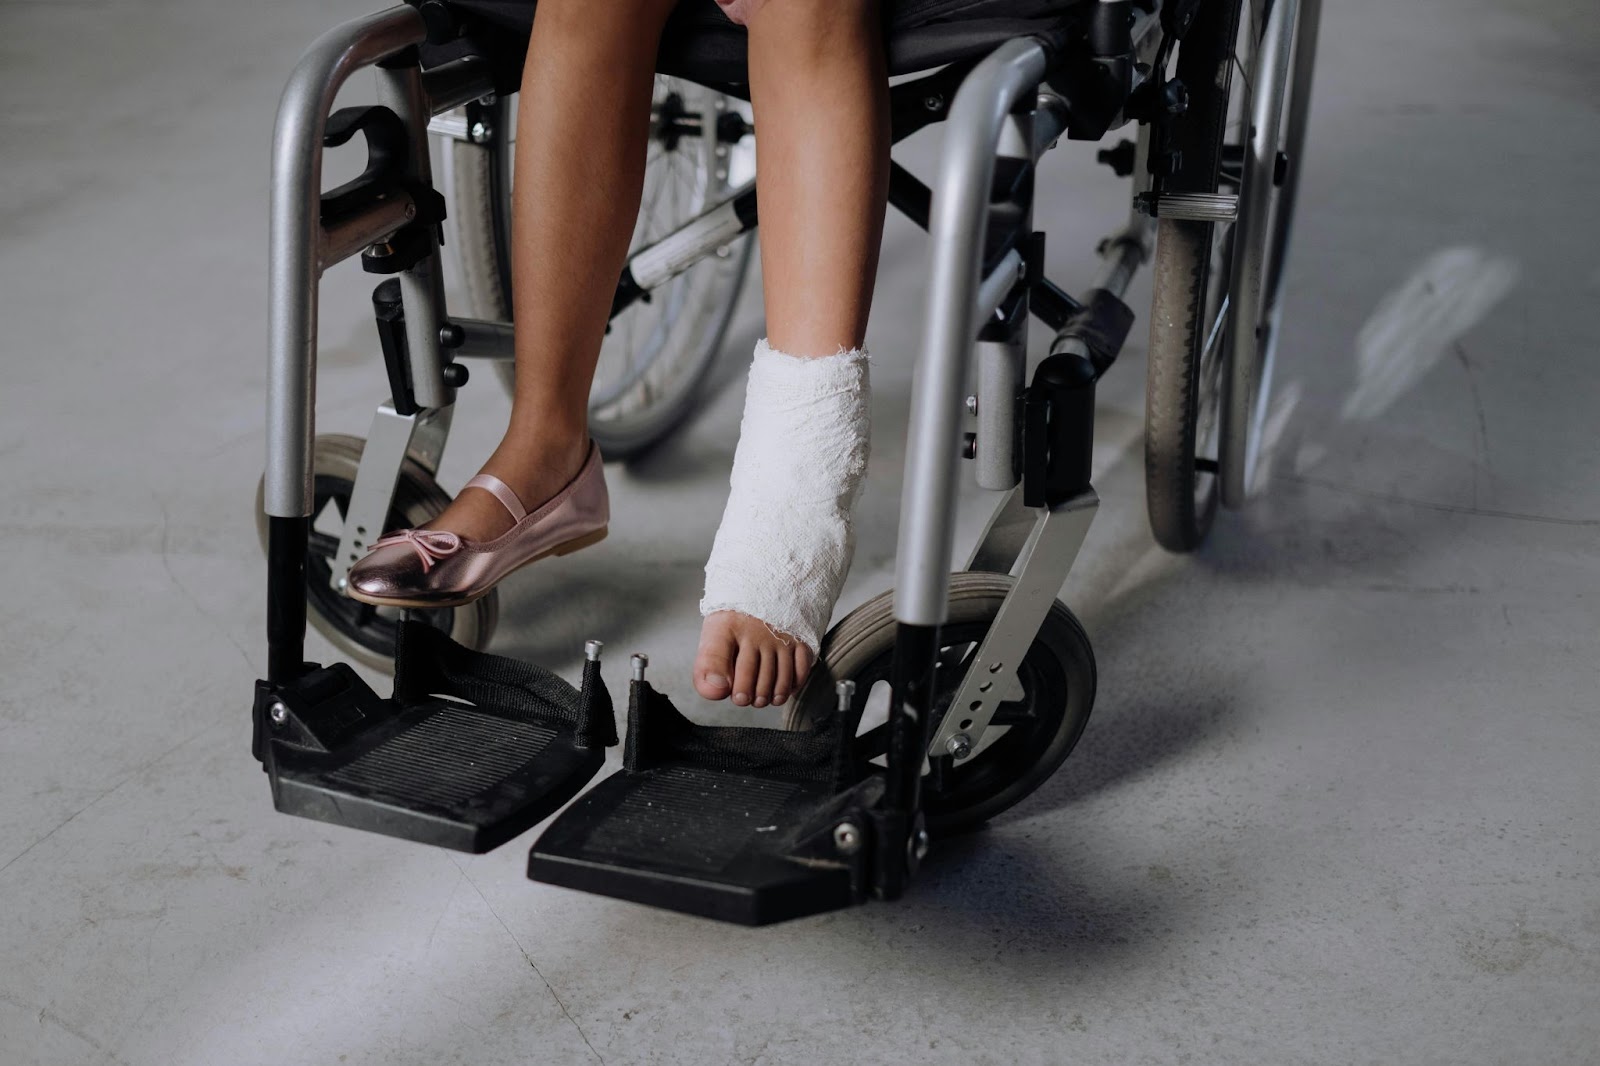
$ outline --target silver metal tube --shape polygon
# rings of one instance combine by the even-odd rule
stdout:
[[[975,345],[978,371],[976,450],[974,457],[976,481],[980,487],[995,490],[1011,489],[1018,481],[1015,469],[1015,434],[1016,398],[1022,374],[1022,353],[1008,341],[980,341]]]
[[[485,320],[452,318],[450,323],[462,332],[462,341],[453,351],[455,358],[478,358],[496,360],[510,360],[514,358],[514,328],[512,324]]]
[[[1103,247],[1101,266],[1092,284],[1092,288],[1104,289],[1119,297],[1125,293],[1137,271],[1146,258],[1147,250],[1143,230],[1129,229],[1107,239]]]
[[[358,254],[371,245],[387,238],[406,223],[414,212],[414,205],[410,195],[400,193],[376,204],[363,215],[344,220],[334,226],[322,229],[318,259],[319,273],[335,264]]]
[[[440,342],[440,329],[444,316],[444,294],[439,245],[434,243],[427,257],[399,274],[404,310],[412,388],[417,402],[426,409],[446,406],[454,401],[453,391],[442,381],[444,360]],[[425,187],[433,185],[427,126],[431,115],[418,66],[413,65],[378,70],[379,99],[399,116],[407,129],[408,141],[407,177]]]
[[[295,68],[280,99],[272,148],[269,235],[269,280],[265,511],[277,517],[309,516],[312,508],[312,443],[315,390],[315,358],[323,132],[338,90],[354,71],[426,38],[421,17],[413,7],[399,6],[337,27],[317,40]]]
[[[978,284],[972,322],[977,326],[982,324],[995,313],[1011,291],[1023,277],[1025,264],[1019,252],[1014,249],[1007,253],[991,272]]]
[[[664,283],[743,233],[745,226],[734,206],[736,201],[753,187],[753,181],[731,192],[723,202],[709,209],[656,243],[637,252],[628,259],[628,266],[637,284],[648,291]]]
[[[955,484],[966,372],[975,334],[975,296],[996,146],[1008,115],[1022,95],[1035,90],[1047,67],[1046,49],[1033,38],[1014,38],[1001,45],[970,72],[952,102],[932,205],[929,230],[932,255],[921,360],[915,370],[897,551],[895,617],[900,623],[929,626],[945,621],[954,519]]]
[[[431,115],[437,115],[493,93],[492,73],[487,62],[478,56],[467,56],[427,71],[423,76],[423,83]]]

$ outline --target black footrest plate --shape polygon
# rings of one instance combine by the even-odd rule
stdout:
[[[566,803],[601,770],[605,748],[617,742],[613,708],[596,656],[586,659],[581,689],[539,666],[465,648],[424,623],[407,620],[400,627],[394,697],[381,699],[347,664],[310,665],[290,683],[257,682],[254,751],[269,774],[275,806],[281,812],[467,852],[484,853],[524,832]]]
[[[604,749],[576,747],[570,735],[537,723],[442,699],[411,706],[330,753],[281,747],[275,752],[272,780],[274,802],[278,811],[466,852],[484,853],[524,832],[563,805],[601,769]]]
[[[792,781],[681,764],[669,764],[637,772],[620,771],[589,791],[543,832],[530,853],[529,876],[535,880],[726,921],[757,926],[854,904],[850,869],[842,863],[797,858],[803,835],[814,832],[838,799],[830,783]]]

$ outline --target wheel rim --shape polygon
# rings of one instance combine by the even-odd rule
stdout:
[[[363,603],[340,594],[331,585],[333,564],[339,545],[339,534],[329,528],[343,528],[353,486],[349,480],[335,475],[317,474],[314,478],[313,520],[306,565],[308,607],[323,622],[346,640],[379,659],[392,658],[399,624],[405,612],[395,608],[383,608]],[[412,618],[425,622],[448,635],[454,629],[454,610],[446,609],[413,611]],[[409,524],[404,515],[391,509],[385,528],[401,528]]]
[[[613,318],[601,347],[590,395],[590,430],[609,452],[628,452],[657,437],[676,420],[712,362],[735,303],[748,261],[751,243],[741,239],[700,261]],[[753,148],[746,139],[732,145],[721,141],[718,120],[732,105],[725,95],[684,80],[657,74],[653,92],[650,140],[638,218],[630,244],[630,253],[671,233],[724,198],[736,182],[754,174]],[[514,154],[512,139],[496,143],[508,158]]]
[[[1067,679],[1058,662],[1036,646],[1030,649],[1017,671],[1024,695],[1021,700],[999,704],[977,748],[967,757],[946,767],[931,761],[924,774],[924,808],[931,822],[977,807],[1014,783],[1038,760],[1039,754],[1060,728],[1067,704],[1048,705],[1039,698],[1042,692],[1066,692]],[[935,674],[934,732],[946,713],[970,662],[991,623],[982,621],[955,625],[941,631],[942,646]],[[892,667],[892,652],[879,655],[854,674],[862,704],[869,715],[876,709],[872,703],[885,700]],[[888,746],[887,722],[870,727],[855,738],[858,764],[882,765]]]
[[[971,828],[1019,802],[1046,781],[1075,747],[1092,709],[1096,684],[1093,654],[1082,628],[1064,607],[1053,605],[1018,669],[1024,697],[1003,706],[973,752],[940,781],[927,775],[940,772],[931,762],[924,767],[924,806],[930,829],[947,833]],[[896,631],[892,592],[863,603],[829,631],[812,674],[783,715],[785,729],[811,729],[835,714],[834,682],[847,678],[857,683],[853,710],[858,718],[856,768],[867,772],[882,754],[888,730],[873,731],[887,718],[888,688]],[[965,668],[1013,585],[1009,576],[977,572],[951,574],[948,622],[941,627],[943,648],[934,713],[936,718],[953,696]]]
[[[1246,63],[1235,47],[1235,81],[1244,83],[1235,94],[1243,103],[1235,150],[1240,158],[1238,218],[1231,228],[1228,282],[1230,327],[1226,330],[1226,372],[1222,394],[1220,467],[1223,503],[1231,507],[1241,506],[1249,496],[1255,477],[1263,427],[1270,398],[1275,351],[1278,293],[1287,246],[1288,211],[1294,196],[1281,193],[1296,180],[1300,160],[1290,155],[1292,127],[1299,110],[1288,99],[1295,70],[1301,0],[1271,0],[1259,13],[1251,2],[1251,19],[1241,19],[1241,34],[1251,52]]]
[[[364,448],[361,439],[333,433],[316,438],[313,480],[313,507],[306,572],[307,621],[342,653],[378,670],[392,670],[396,628],[403,614],[399,609],[369,607],[341,595],[331,586],[333,559],[339,545],[352,488]],[[422,525],[451,502],[423,468],[408,459],[402,466],[384,528],[390,529]],[[498,592],[493,591],[473,602],[456,608],[417,612],[416,616],[465,646],[481,650],[492,637],[498,617]],[[268,547],[268,523],[264,512],[265,478],[257,486],[256,510],[258,534],[264,554]]]

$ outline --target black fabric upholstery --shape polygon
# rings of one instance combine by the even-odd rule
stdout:
[[[1056,35],[1069,25],[1074,11],[1090,0],[890,0],[887,13],[890,74],[912,73],[985,53],[1008,38],[1029,34]],[[682,0],[667,24],[658,61],[658,71],[711,85],[739,85],[747,82],[745,29],[729,21],[712,0]],[[537,0],[452,0],[451,6],[461,15],[469,42],[495,64],[498,84],[515,85]]]

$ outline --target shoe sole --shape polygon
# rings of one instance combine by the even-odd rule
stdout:
[[[360,593],[352,587],[346,594],[349,598],[374,606],[393,607],[412,609],[451,609],[469,604],[481,598],[498,586],[498,581],[481,592],[464,598],[444,600],[395,599],[371,596]],[[608,536],[608,527],[602,527],[596,531],[563,543],[532,557],[508,571],[500,580],[504,580],[521,569],[543,559],[568,555],[603,541]]]

